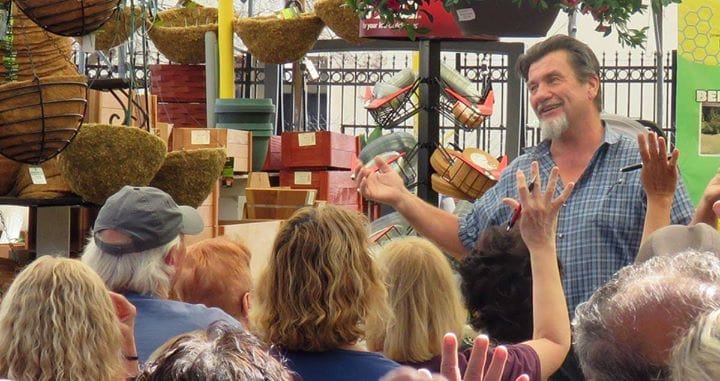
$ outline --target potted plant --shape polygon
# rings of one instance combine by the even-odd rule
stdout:
[[[648,6],[641,0],[346,0],[349,7],[355,10],[360,18],[377,16],[383,24],[390,25],[398,24],[407,31],[408,36],[413,40],[416,35],[428,32],[407,21],[422,16],[432,21],[432,16],[423,9],[429,3],[442,1],[444,7],[459,20],[470,17],[456,12],[463,9],[474,9],[473,4],[480,6],[485,2],[485,10],[482,14],[493,13],[492,20],[501,25],[505,25],[510,32],[500,31],[502,36],[512,32],[512,28],[522,24],[537,24],[537,18],[529,18],[532,22],[520,22],[516,20],[527,19],[518,15],[526,15],[530,12],[546,13],[552,15],[552,11],[562,10],[568,12],[578,11],[584,14],[590,14],[598,23],[596,30],[608,36],[614,29],[617,33],[618,41],[624,45],[632,47],[642,47],[647,39],[647,27],[639,29],[630,29],[628,23],[634,14],[647,12]],[[682,0],[650,0],[651,8],[658,9],[673,3],[680,3]],[[503,16],[488,10],[501,5],[509,11]],[[508,4],[512,4],[515,8],[506,8]],[[482,24],[477,19],[475,24]]]

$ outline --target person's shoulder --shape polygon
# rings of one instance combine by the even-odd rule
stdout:
[[[208,307],[203,304],[193,304],[175,300],[154,298],[147,300],[149,301],[137,308],[141,309],[144,307],[157,311],[164,311],[167,315],[182,316],[190,320],[195,320],[199,319],[208,323],[220,320],[224,320],[234,325],[241,326],[237,320],[220,309],[215,307]]]

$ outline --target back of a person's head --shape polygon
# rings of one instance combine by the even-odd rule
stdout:
[[[688,251],[671,256],[659,256],[640,264],[628,266],[617,272],[609,282],[595,292],[588,301],[577,307],[573,322],[575,338],[575,349],[585,376],[592,380],[628,381],[645,379],[664,380],[669,377],[669,365],[672,349],[679,338],[701,314],[720,307],[720,293],[716,292],[720,276],[720,260],[712,253]]]
[[[720,380],[720,310],[715,310],[700,317],[677,344],[673,351],[671,362],[671,381],[715,381]]]
[[[268,352],[267,348],[260,343],[256,337],[241,328],[233,327],[223,321],[217,321],[204,330],[192,331],[170,339],[152,354],[137,380],[142,381],[221,381],[232,380],[255,381],[288,381],[292,379],[287,369]]]
[[[83,251],[81,260],[95,271],[111,290],[121,292],[129,291],[145,295],[151,295],[165,298],[169,296],[172,286],[172,282],[176,272],[175,268],[167,263],[166,258],[172,251],[181,246],[181,237],[177,237],[170,242],[159,247],[140,252],[115,255],[104,252],[97,246],[91,234]]]
[[[463,306],[458,285],[448,261],[439,248],[429,241],[418,237],[404,237],[392,241],[384,245],[377,258],[387,286],[388,302],[392,311],[378,326],[368,326],[368,346],[371,350],[383,352],[385,356],[400,362],[423,362],[441,354],[443,334],[451,331],[461,338],[467,314]]]
[[[330,205],[326,205],[316,208],[302,208],[283,224],[275,240],[272,253],[264,272],[259,275],[251,312],[251,321],[263,340],[289,350],[325,351],[358,341],[364,336],[364,323],[386,313],[385,289],[378,269],[368,251],[368,242],[365,217],[355,211]]]
[[[17,381],[56,380],[120,380],[125,371],[121,350],[121,335],[119,325],[111,299],[101,279],[89,268],[76,260],[43,256],[34,261],[17,276],[0,304],[0,375]]]
[[[461,289],[470,318],[470,322],[474,329],[488,334],[492,339],[502,343],[516,343],[531,339],[533,334],[532,281],[530,254],[521,237],[518,229],[513,229],[508,232],[505,227],[491,226],[484,231],[478,241],[477,246],[461,263],[458,271],[462,278]]]
[[[250,263],[251,255],[247,247],[242,243],[223,237],[206,239],[187,247],[187,252],[182,260],[175,279],[174,290],[175,294],[180,300],[190,303],[202,304],[223,309],[227,313],[241,320],[246,320],[242,301],[244,295],[252,290],[252,277],[250,271]]]

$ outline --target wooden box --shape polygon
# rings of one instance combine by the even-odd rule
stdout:
[[[316,132],[283,132],[281,147],[282,151],[281,160],[284,169],[308,169],[312,168],[319,169],[325,168],[344,169],[351,169],[359,152],[359,141],[357,137],[329,131],[320,131]]]
[[[317,192],[313,189],[308,190],[280,188],[246,188],[246,206],[247,218],[252,219],[288,219],[296,210],[306,206],[314,206]]]
[[[186,246],[207,238],[211,238],[217,236],[218,232],[219,204],[219,181],[217,181],[211,192],[203,203],[196,208],[204,223],[204,229],[200,234],[194,235],[186,235],[185,240]]]
[[[218,235],[243,242],[248,248],[252,254],[251,259],[250,266],[252,274],[259,274],[263,270],[272,254],[272,250],[275,239],[282,225],[283,220],[221,220],[219,223]]]
[[[204,103],[206,100],[206,90],[205,65],[177,64],[158,64],[149,66],[150,71],[151,89],[151,93],[157,96],[161,102],[197,102]]]
[[[227,157],[234,157],[234,172],[248,172],[251,170],[252,156],[252,139],[251,132],[240,130],[213,128],[173,128],[172,135],[171,151],[186,149],[211,148],[222,147],[226,149]]]
[[[351,179],[351,171],[334,170],[326,171],[288,171],[284,170],[280,172],[280,186],[287,186],[294,189],[313,189],[317,190],[317,199],[326,201],[331,204],[348,206],[352,205],[354,210],[360,210],[360,198],[355,181]]]

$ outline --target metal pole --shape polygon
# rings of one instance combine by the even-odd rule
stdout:
[[[656,52],[655,51],[656,61],[656,117],[655,117],[658,127],[665,128],[664,95],[664,81],[665,77],[664,73],[663,56],[663,49],[662,32],[663,28],[662,19],[662,7],[655,7],[653,4],[653,17],[655,28]]]
[[[578,9],[574,8],[568,13],[568,36],[572,37],[576,37],[577,31],[577,10]]]
[[[419,114],[418,142],[419,146],[418,153],[418,180],[417,193],[418,197],[436,206],[438,205],[438,194],[432,189],[431,182],[432,170],[429,163],[435,143],[439,138],[439,127],[440,119],[438,107],[440,93],[439,84],[436,79],[440,77],[441,47],[440,41],[434,40],[421,40],[420,45],[420,67],[419,74],[423,81],[420,83],[419,90],[420,104],[424,105]]]

